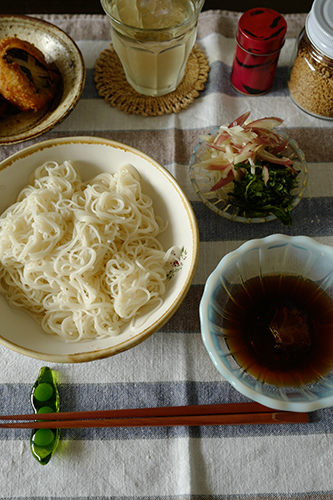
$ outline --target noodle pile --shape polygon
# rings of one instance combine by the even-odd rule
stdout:
[[[22,308],[31,314],[47,333],[60,335],[65,341],[74,341],[118,335],[123,324],[134,321],[139,310],[149,302],[160,306],[165,289],[165,283],[177,250],[171,247],[166,253],[156,238],[165,228],[162,219],[155,215],[151,198],[142,192],[139,173],[130,165],[123,166],[116,174],[101,174],[84,184],[71,161],[63,163],[47,162],[35,170],[31,183],[22,190],[16,202],[0,216],[0,293],[4,294],[12,306]]]

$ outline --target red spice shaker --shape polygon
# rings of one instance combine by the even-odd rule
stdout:
[[[272,9],[266,8],[254,8],[244,13],[239,20],[236,41],[237,42],[231,75],[231,82],[234,88],[242,93],[250,95],[258,95],[266,93],[272,86],[280,51],[284,43],[287,28],[287,24],[282,15]]]

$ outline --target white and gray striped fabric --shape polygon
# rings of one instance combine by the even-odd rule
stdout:
[[[201,341],[198,308],[205,280],[221,258],[247,240],[275,233],[310,236],[323,243],[333,244],[333,122],[313,118],[297,109],[290,100],[286,83],[288,67],[295,39],[305,20],[305,15],[287,15],[288,38],[282,50],[273,88],[268,94],[258,97],[243,96],[232,89],[229,80],[235,44],[234,37],[239,14],[222,11],[208,11],[200,14],[197,44],[207,55],[211,69],[206,87],[189,107],[178,114],[150,117],[128,115],[111,106],[98,96],[93,79],[93,69],[98,56],[110,43],[109,24],[104,16],[92,15],[37,16],[58,25],[76,41],[82,52],[87,68],[87,80],[83,95],[77,107],[62,124],[38,139],[13,146],[0,146],[0,160],[33,143],[56,137],[76,135],[91,135],[109,138],[140,149],[161,163],[176,177],[193,205],[200,231],[200,255],[198,269],[188,295],[174,317],[158,332],[137,347],[110,358],[85,364],[48,365],[59,373],[61,406],[62,411],[234,402],[246,401],[214,368]],[[30,430],[9,430],[0,432],[0,498],[8,500],[153,500],[219,499],[236,500],[326,500],[333,497],[333,410],[328,408],[313,413],[309,424],[279,425],[111,429],[64,429],[59,448],[49,464],[43,467],[31,455],[29,445]],[[304,151],[309,165],[309,184],[305,197],[293,212],[294,225],[287,228],[278,222],[248,225],[227,221],[208,210],[196,197],[189,180],[188,161],[200,135],[246,111],[251,110],[253,118],[276,115],[284,119],[283,125]],[[0,346],[0,413],[26,413],[31,411],[29,396],[31,388],[43,363],[17,354]]]

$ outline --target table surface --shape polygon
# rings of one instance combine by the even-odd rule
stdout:
[[[0,161],[19,150],[43,140],[74,135],[92,135],[112,139],[140,149],[166,167],[176,178],[192,204],[198,222],[200,238],[199,264],[190,289],[181,307],[166,325],[140,345],[110,358],[81,364],[47,364],[58,373],[61,407],[62,411],[234,402],[247,401],[219,373],[212,364],[201,340],[198,309],[205,281],[222,257],[248,240],[276,233],[308,236],[328,245],[333,245],[333,214],[332,210],[333,170],[332,152],[333,136],[332,122],[313,118],[292,105],[287,88],[287,70],[296,37],[305,20],[305,14],[287,14],[288,36],[281,53],[273,87],[267,94],[255,97],[240,95],[231,86],[229,80],[235,45],[235,32],[239,16],[236,12],[207,10],[200,15],[197,44],[209,60],[210,74],[205,87],[188,107],[180,112],[151,117],[128,114],[111,105],[98,95],[94,79],[94,66],[101,52],[109,47],[110,35],[108,23],[104,15],[42,15],[38,16],[65,30],[76,42],[84,57],[87,73],[86,85],[81,100],[66,120],[41,137],[19,144],[0,147]],[[329,408],[313,412],[308,424],[118,429],[62,430],[60,446],[48,465],[42,466],[31,456],[29,445],[30,430],[3,430],[0,435],[0,499],[96,500],[153,499],[306,500],[326,500],[333,497],[333,409]],[[200,135],[250,109],[253,119],[273,115],[284,118],[283,126],[302,148],[308,161],[309,179],[307,193],[293,212],[293,226],[287,227],[276,221],[263,224],[242,224],[223,219],[204,206],[195,195],[189,178],[188,162]],[[9,414],[31,412],[29,394],[43,362],[14,352],[0,345],[1,366],[0,379],[1,412]]]
[[[55,2],[47,2],[44,0],[15,0],[15,2],[7,2],[3,1],[0,9],[0,13],[7,14],[62,13],[81,13],[98,14],[103,12],[99,0],[72,0],[69,2],[66,0],[58,0]],[[243,12],[247,10],[258,6],[263,7],[268,7],[276,10],[281,13],[296,13],[294,12],[304,13],[309,12],[313,0],[295,0],[291,2],[288,0],[263,0],[259,3],[252,0],[222,0],[206,0],[204,5],[203,10],[216,9]]]

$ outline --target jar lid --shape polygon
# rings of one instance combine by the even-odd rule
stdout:
[[[314,0],[311,10],[306,19],[306,32],[311,42],[322,52],[327,56],[331,58],[333,57],[333,0]]]
[[[268,54],[280,50],[284,43],[287,28],[287,24],[282,15],[272,9],[266,8],[253,8],[244,13],[241,17],[238,24],[237,41],[242,48],[250,52],[257,54]]]

